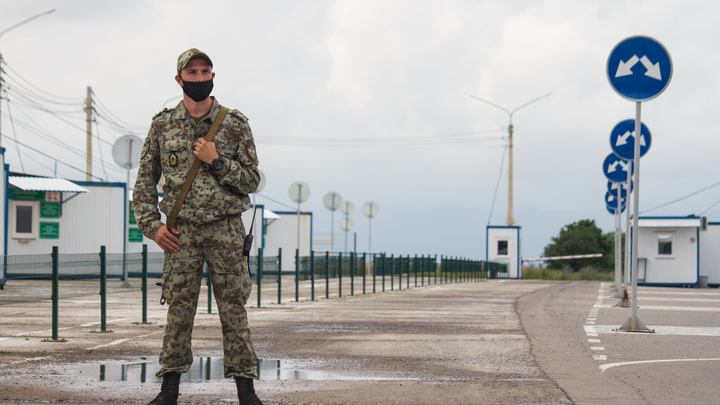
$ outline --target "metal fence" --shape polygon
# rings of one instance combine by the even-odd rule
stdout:
[[[97,294],[102,287],[106,294],[126,292],[145,288],[145,294],[148,290],[161,288],[154,282],[148,282],[147,278],[161,278],[164,253],[105,254],[103,248],[100,254],[57,254],[57,294],[53,294],[53,254],[0,256],[0,279],[4,274],[6,283],[0,286],[0,305],[12,303],[52,299],[55,295],[59,299]],[[341,253],[311,252],[310,256],[299,256],[296,249],[294,280],[295,295],[297,300],[300,281],[335,279],[341,297],[343,292],[343,278],[347,279],[345,287],[351,294],[408,288],[440,283],[474,281],[507,277],[507,265],[503,263],[444,257],[425,255],[401,255]],[[264,256],[261,248],[258,256],[249,257],[251,280],[257,285],[258,307],[260,300],[260,286],[264,283],[277,283],[278,301],[280,300],[282,285],[282,251],[278,251],[276,256]],[[208,286],[207,268],[203,275]],[[330,294],[326,283],[325,295]],[[313,281],[312,299],[314,299],[314,285]],[[128,280],[123,277],[127,272]]]

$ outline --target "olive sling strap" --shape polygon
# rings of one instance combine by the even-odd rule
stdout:
[[[188,174],[182,189],[176,201],[172,211],[167,219],[167,229],[172,231],[174,228],[176,220],[182,205],[202,162],[198,157],[196,157],[192,166],[188,173]],[[229,109],[226,107],[221,107],[221,109],[214,120],[208,133],[205,138],[206,142],[211,142],[220,125]]]

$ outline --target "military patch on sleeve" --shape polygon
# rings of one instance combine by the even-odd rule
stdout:
[[[141,154],[141,159],[146,158],[144,157],[148,154],[150,145],[150,138],[148,137],[146,137],[145,142],[144,142]]]
[[[169,157],[169,163],[172,168],[178,164],[178,158],[174,151],[172,152]]]
[[[246,139],[244,142],[244,147],[246,156],[256,165],[258,165],[258,160],[255,145],[253,140],[251,139]]]

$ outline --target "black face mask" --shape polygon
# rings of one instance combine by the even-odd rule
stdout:
[[[195,82],[183,81],[183,92],[195,102],[200,102],[208,98],[213,88],[213,79],[203,82]]]

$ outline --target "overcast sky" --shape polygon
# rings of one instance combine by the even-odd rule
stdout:
[[[381,210],[372,223],[372,249],[390,254],[430,254],[485,258],[485,226],[503,224],[508,212],[508,159],[504,154],[509,114],[469,96],[480,97],[511,110],[547,93],[553,93],[514,113],[514,215],[522,229],[524,258],[536,258],[565,224],[592,218],[605,231],[614,231],[614,220],[605,207],[606,182],[601,164],[610,151],[609,134],[617,122],[634,117],[636,106],[613,91],[606,77],[607,58],[614,45],[635,34],[653,37],[668,49],[674,65],[672,81],[660,97],[642,104],[642,117],[654,140],[641,165],[641,212],[718,184],[720,60],[720,2],[704,0],[390,1],[180,1],[0,0],[0,31],[51,7],[57,10],[1,35],[0,51],[10,70],[2,73],[11,103],[2,102],[2,145],[11,171],[85,180],[84,170],[85,160],[67,149],[85,150],[86,139],[83,103],[89,85],[102,118],[94,127],[94,175],[104,180],[125,182],[125,172],[114,164],[110,147],[122,135],[132,133],[144,139],[153,114],[178,103],[181,90],[174,80],[177,55],[194,46],[211,55],[216,73],[214,95],[222,103],[249,116],[266,185],[256,200],[272,210],[290,210],[289,186],[296,181],[308,183],[311,193],[302,210],[313,212],[315,234],[330,235],[330,212],[322,205],[323,196],[333,190],[352,203],[358,251],[367,251],[369,222],[362,214],[362,204],[374,200]],[[681,201],[642,213],[655,216],[709,215],[711,222],[720,218],[720,185]],[[39,111],[21,97],[31,91],[49,100]],[[335,212],[336,243],[345,241]]]

